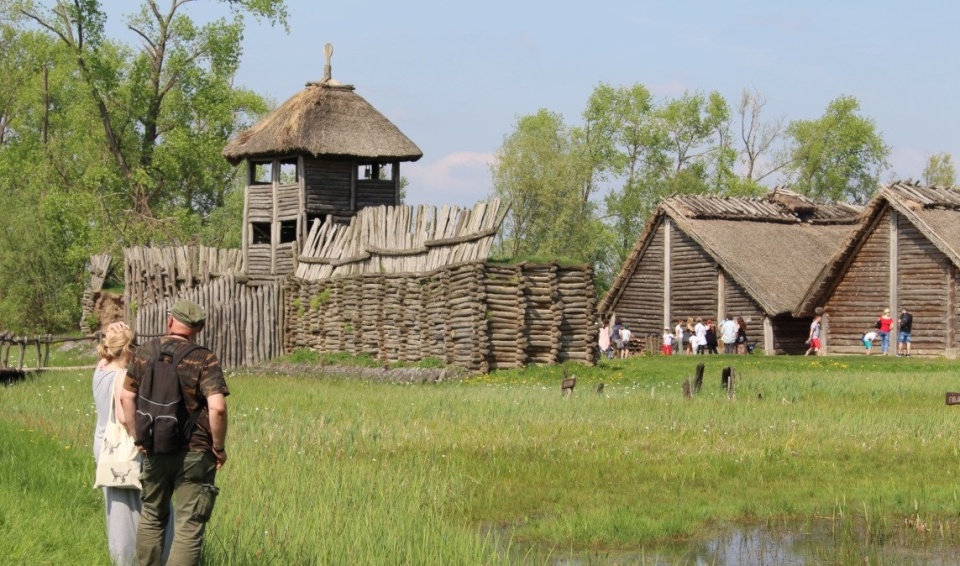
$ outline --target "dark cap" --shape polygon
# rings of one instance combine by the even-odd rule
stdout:
[[[179,300],[170,311],[170,315],[177,321],[192,328],[200,327],[205,321],[206,316],[202,307],[193,301],[187,300]]]

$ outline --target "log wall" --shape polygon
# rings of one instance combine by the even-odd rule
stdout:
[[[846,272],[823,306],[828,318],[828,332],[826,337],[828,353],[863,353],[863,348],[860,338],[865,331],[871,329],[879,316],[889,303],[890,287],[889,283],[890,247],[889,212],[883,212],[859,249],[854,252]]]
[[[674,227],[671,236],[671,282],[670,305],[671,317],[685,320],[690,317],[708,319],[717,319],[718,291],[718,280],[716,263],[698,244],[682,231]]]
[[[385,361],[416,361],[433,358],[477,372],[528,365],[573,361],[591,364],[596,361],[595,295],[590,267],[565,267],[553,264],[494,265],[483,262],[465,262],[421,274],[359,274],[317,281],[289,278],[286,283],[284,347],[287,352],[304,347],[323,352],[367,353]]]
[[[636,338],[652,334],[662,334],[664,302],[664,263],[665,225],[661,223],[650,240],[636,268],[613,307],[618,319],[629,327]]]
[[[898,305],[892,305],[892,315],[897,321],[901,307],[906,306],[914,318],[911,351],[920,354],[941,354],[947,347],[947,321],[950,316],[948,309],[948,279],[950,272],[948,258],[939,250],[907,219],[900,215],[898,226]],[[896,339],[892,336],[891,343]]]

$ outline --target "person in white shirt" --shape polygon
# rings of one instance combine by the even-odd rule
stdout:
[[[673,347],[674,335],[671,333],[669,328],[664,328],[663,332],[662,341],[661,354],[668,356],[673,355]]]
[[[624,358],[628,357],[630,345],[629,344],[631,337],[631,331],[624,325],[621,331],[621,337],[623,346],[620,352],[620,357]]]
[[[694,344],[694,352],[698,354],[704,354],[706,343],[706,325],[703,324],[703,319],[698,317],[696,320],[696,324],[694,328],[694,332],[696,340],[696,344]]]
[[[725,354],[731,354],[735,353],[736,340],[738,327],[736,322],[728,313],[720,325],[721,339],[723,341]]]
[[[865,348],[865,353],[869,356],[871,352],[872,344],[876,339],[879,334],[874,330],[869,330],[862,335],[861,340]]]

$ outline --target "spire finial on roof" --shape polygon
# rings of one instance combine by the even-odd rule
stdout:
[[[326,43],[324,47],[325,61],[323,81],[321,82],[326,83],[330,82],[332,78],[332,74],[331,59],[333,52],[333,47],[331,43]]]

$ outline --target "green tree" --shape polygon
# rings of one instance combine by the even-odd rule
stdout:
[[[953,186],[956,182],[956,169],[953,160],[952,155],[948,153],[940,153],[929,156],[923,171],[923,180],[926,185],[930,185]]]
[[[126,17],[127,27],[142,39],[138,50],[110,41],[102,32],[108,15],[97,0],[57,1],[48,6],[32,1],[21,6],[21,13],[60,41],[72,57],[76,71],[99,122],[102,139],[112,161],[111,190],[124,198],[114,200],[119,208],[132,214],[137,223],[122,234],[129,240],[139,240],[143,235],[167,237],[179,235],[161,220],[180,208],[203,215],[221,204],[232,182],[233,170],[218,154],[231,134],[244,125],[242,118],[265,110],[261,97],[232,85],[239,61],[244,14],[286,24],[286,10],[282,0],[227,0],[233,16],[198,25],[184,13],[190,0],[170,0],[164,7],[159,0],[144,0],[137,12]],[[144,231],[142,224],[158,229]]]
[[[890,151],[872,120],[859,115],[860,105],[855,97],[843,96],[829,103],[824,116],[814,120],[802,120],[791,122],[786,130],[791,143],[789,152],[791,160],[787,168],[792,186],[796,191],[818,199],[847,200],[864,204],[877,189],[881,172],[887,165],[887,158]]]
[[[502,249],[504,254],[513,257],[533,256],[559,258],[585,259],[589,254],[589,233],[593,211],[593,203],[582,196],[588,173],[580,169],[582,152],[575,147],[570,131],[560,115],[541,109],[537,114],[520,117],[512,134],[506,137],[498,152],[492,172],[495,193],[511,207],[506,219]]]
[[[233,87],[233,76],[238,66],[244,14],[285,24],[286,12],[282,0],[225,1],[233,15],[199,26],[186,15],[190,0],[170,0],[164,8],[155,0],[145,0],[126,23],[142,40],[137,48],[106,38],[102,30],[108,14],[96,0],[59,1],[46,3],[0,0],[0,107],[0,178],[5,179],[7,220],[0,229],[0,329],[58,331],[75,323],[86,275],[84,266],[91,253],[114,252],[131,243],[192,241],[198,238],[225,244],[229,225],[238,236],[241,195],[234,171],[219,154],[229,138],[267,108],[263,99],[251,91]]]

